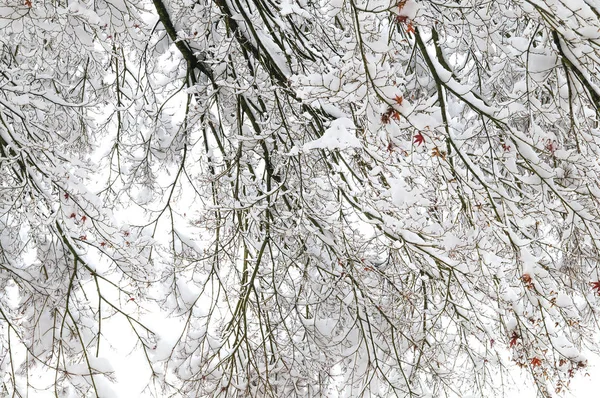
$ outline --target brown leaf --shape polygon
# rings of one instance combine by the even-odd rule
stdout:
[[[439,157],[443,159],[444,160],[446,160],[446,152],[442,151],[440,151],[438,147],[434,147],[432,151],[432,157]]]

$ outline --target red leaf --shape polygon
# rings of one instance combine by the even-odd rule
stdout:
[[[518,338],[519,340],[519,335],[515,332],[514,331],[509,342],[509,347],[514,347],[517,343]]]
[[[101,242],[100,245],[101,247],[105,247],[106,246],[106,242]]]
[[[28,8],[32,8],[32,4],[31,0],[25,0],[24,2],[25,6],[30,7]]]
[[[394,99],[397,104],[401,106],[402,106],[403,98],[404,97],[396,95]]]
[[[72,214],[68,217],[71,218],[76,218],[76,214],[74,213],[70,213]]]
[[[535,357],[531,359],[531,364],[533,367],[540,366],[541,366],[542,362],[540,358]]]
[[[418,133],[414,138],[414,142],[412,143],[419,145],[423,144],[425,141],[425,140],[424,136],[420,133]]]
[[[87,218],[85,215],[81,217],[81,219],[84,223],[87,219]]]
[[[600,295],[600,281],[595,281],[597,282],[590,282],[590,284],[592,288],[592,290],[594,290],[596,294]]]
[[[406,23],[408,21],[408,17],[403,15],[397,15],[396,18],[396,22],[399,23]]]
[[[68,200],[69,199],[69,195],[70,194],[66,193],[64,194],[64,198]]]
[[[409,33],[415,33],[415,30],[413,25],[411,24],[413,23],[409,23],[406,29],[406,32]]]

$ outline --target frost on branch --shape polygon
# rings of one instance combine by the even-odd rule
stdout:
[[[37,381],[27,377],[36,372],[57,377],[57,395],[105,395],[105,385],[117,375],[105,360],[113,343],[102,334],[114,319],[125,319],[151,380],[142,394],[160,396],[500,396],[504,379],[517,369],[526,371],[541,397],[565,390],[576,373],[587,370],[586,350],[597,328],[600,226],[598,199],[600,9],[585,1],[453,1],[211,1],[156,0],[135,2],[70,2],[68,8],[43,3],[5,4],[0,8],[0,82],[0,281],[6,293],[0,296],[1,387],[9,394]],[[143,321],[147,312],[159,313],[166,321],[150,325]]]

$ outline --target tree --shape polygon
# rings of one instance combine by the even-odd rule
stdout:
[[[591,349],[598,320],[600,219],[599,215],[600,5],[591,0],[322,1],[218,0],[25,2],[5,2],[0,9],[0,286],[0,370],[3,395],[20,397],[50,391],[57,396],[109,396],[111,342],[103,329],[112,317],[126,319],[153,374],[146,393],[158,396],[466,396],[501,396],[514,368],[527,369],[541,397],[565,390],[575,373],[586,369],[585,349]],[[173,343],[143,321],[144,313],[161,311],[181,327]],[[37,382],[33,374],[51,375],[51,383]]]

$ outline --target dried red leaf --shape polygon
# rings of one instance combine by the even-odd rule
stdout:
[[[32,8],[32,4],[31,0],[25,0],[24,3],[24,5],[30,8]]]
[[[398,111],[391,107],[388,107],[388,108],[381,118],[382,123],[387,124],[390,122],[390,118],[394,119],[395,120],[399,120],[401,115]]]
[[[415,31],[414,26],[413,27],[412,23],[409,23],[406,29],[407,34],[408,33],[413,33],[414,35]]]
[[[403,101],[403,97],[401,96],[396,95],[394,99],[394,100],[398,105],[402,106]]]
[[[521,278],[526,288],[530,290],[534,288],[534,285],[531,276],[528,274],[523,274]]]
[[[82,222],[84,222],[88,219],[87,218],[85,215],[81,217]]]
[[[509,343],[509,347],[514,347],[517,343],[520,336],[515,332],[512,333]]]
[[[553,156],[554,154],[558,148],[558,144],[557,141],[548,139],[545,144],[545,149],[549,151]]]

